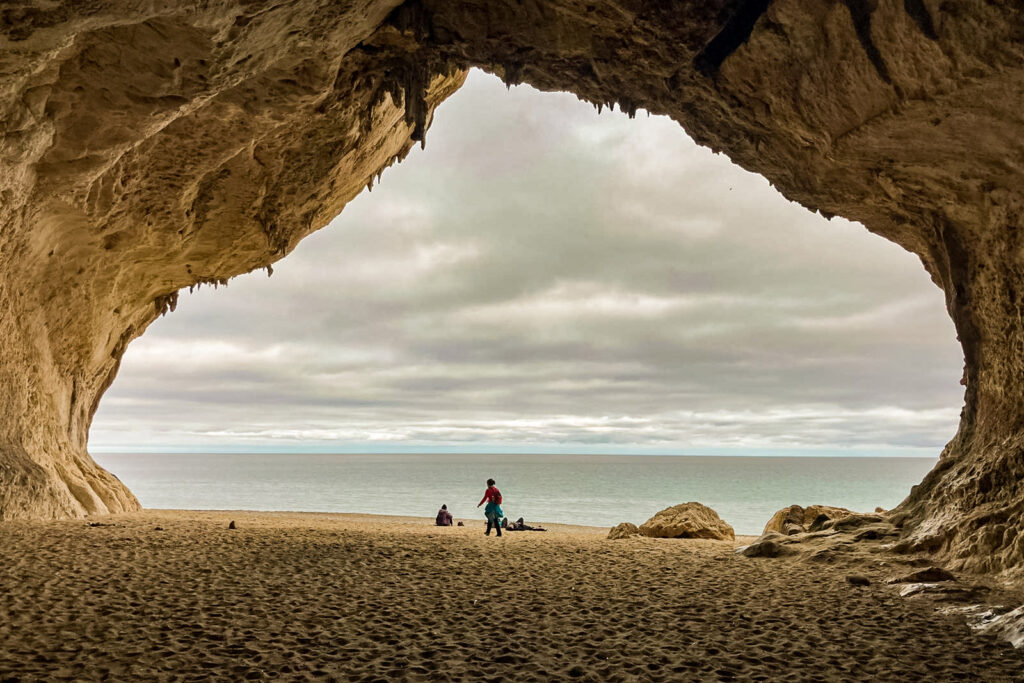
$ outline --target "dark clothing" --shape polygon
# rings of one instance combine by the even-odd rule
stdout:
[[[435,524],[437,526],[452,526],[453,523],[451,514],[448,510],[440,509],[437,514]]]
[[[519,519],[514,522],[510,523],[506,526],[507,531],[547,531],[542,527],[536,527],[527,525],[521,516]]]
[[[497,536],[500,537],[502,536],[502,530],[501,526],[497,520],[493,520],[489,517],[487,521],[487,527],[485,535],[489,535],[491,531],[492,527],[497,531]]]

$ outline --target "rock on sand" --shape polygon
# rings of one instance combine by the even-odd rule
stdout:
[[[807,532],[819,517],[823,516],[829,520],[844,518],[854,514],[848,509],[830,506],[816,505],[809,506],[805,508],[799,505],[792,505],[776,512],[766,525],[762,534],[773,532],[788,535]]]
[[[640,535],[640,531],[636,525],[629,522],[623,522],[611,529],[608,535],[607,539],[620,539],[632,537]]]
[[[663,509],[639,527],[639,533],[644,536],[658,538],[690,538],[720,540],[735,540],[735,534],[733,528],[722,520],[714,510],[698,502],[690,502]]]

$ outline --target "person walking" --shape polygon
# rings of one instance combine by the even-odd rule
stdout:
[[[501,526],[501,520],[503,516],[503,512],[501,508],[502,496],[493,479],[487,479],[487,488],[482,499],[478,504],[478,508],[485,503],[487,504],[485,508],[485,516],[487,520],[487,528],[485,534],[489,536],[491,531],[492,525],[497,532],[497,536],[501,537],[502,533]]]

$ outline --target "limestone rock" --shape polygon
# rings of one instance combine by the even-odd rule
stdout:
[[[85,442],[98,401],[115,376],[125,348],[161,314],[173,311],[181,288],[223,284],[234,275],[270,265],[339,213],[343,205],[424,137],[435,106],[460,85],[464,69],[476,65],[513,82],[572,92],[595,105],[670,115],[696,140],[766,178],[788,198],[822,214],[844,216],[915,253],[944,296],[964,354],[965,399],[959,430],[932,471],[888,517],[904,538],[892,547],[934,554],[956,571],[1000,571],[1024,565],[1024,413],[1024,316],[1020,315],[1024,276],[1020,263],[1024,194],[1024,62],[1021,52],[1024,5],[1007,1],[828,3],[808,0],[760,3],[518,2],[514,0],[296,0],[284,3],[99,0],[87,2],[21,1],[0,22],[0,519],[78,516],[138,508],[134,495],[89,458]]]
[[[891,579],[887,582],[892,584],[907,583],[932,583],[952,581],[956,580],[955,576],[950,572],[944,568],[932,566],[924,569],[918,570],[904,576]]]
[[[860,514],[854,513],[831,520],[822,525],[822,529],[831,529],[839,531],[850,531],[867,527],[877,528],[882,527],[892,528],[892,525],[887,523],[882,516],[875,514]]]
[[[714,510],[698,502],[690,502],[663,509],[639,527],[639,533],[644,536],[656,538],[692,538],[722,540],[733,540],[735,536],[733,528],[722,520]]]
[[[838,519],[852,515],[852,511],[844,508],[818,505],[812,505],[805,508],[798,505],[792,505],[776,512],[766,525],[762,534],[774,532],[786,535],[792,535],[820,529],[826,521]],[[815,528],[811,530],[813,524]]]
[[[795,552],[776,540],[769,537],[759,539],[750,545],[737,548],[736,552],[748,557],[760,557],[775,558],[793,554]]]
[[[904,585],[900,590],[899,595],[904,598],[917,597],[926,597],[939,602],[966,602],[979,600],[990,590],[984,586],[963,586],[956,584],[931,582],[933,583],[916,583]]]
[[[1015,648],[1019,649],[1024,646],[1024,606],[1011,609],[1001,606],[972,605],[964,607],[946,607],[939,611],[948,614],[956,614],[964,616],[972,630],[978,633],[995,636],[1010,643]]]
[[[819,514],[810,524],[807,528],[809,533],[815,533],[823,531],[831,520],[827,514]]]
[[[854,535],[855,541],[874,540],[880,540],[899,537],[899,531],[891,525],[884,522],[867,526],[857,531]]]
[[[138,509],[139,503],[118,479],[96,465],[86,451],[87,432],[101,396],[113,380],[126,347],[158,317],[175,309],[179,289],[226,284],[229,277],[267,266],[290,252],[299,240],[335,217],[346,203],[421,139],[436,105],[462,84],[464,72],[427,56],[415,63],[402,45],[374,46],[375,41],[402,41],[400,32],[387,19],[396,3],[375,0],[365,3],[308,0],[271,6],[222,0],[200,5],[172,0],[154,5],[113,0],[56,4],[29,0],[17,10],[0,14],[0,329],[0,519],[70,517]]]
[[[620,539],[632,537],[640,535],[640,531],[636,525],[628,522],[623,522],[611,529],[607,537],[609,539]]]

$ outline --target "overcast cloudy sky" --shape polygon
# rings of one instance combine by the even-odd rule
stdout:
[[[438,109],[425,152],[416,149],[369,194],[363,193],[327,228],[310,237],[273,270],[233,279],[229,287],[183,295],[177,312],[158,321],[131,348],[92,425],[92,450],[302,450],[345,451],[408,450],[717,453],[842,453],[935,455],[954,433],[962,399],[962,357],[940,295],[915,257],[848,221],[828,221],[786,201],[762,179],[695,145],[675,123],[663,118],[597,112],[571,95],[541,93],[524,86],[508,91],[496,78],[474,71],[464,88]]]

